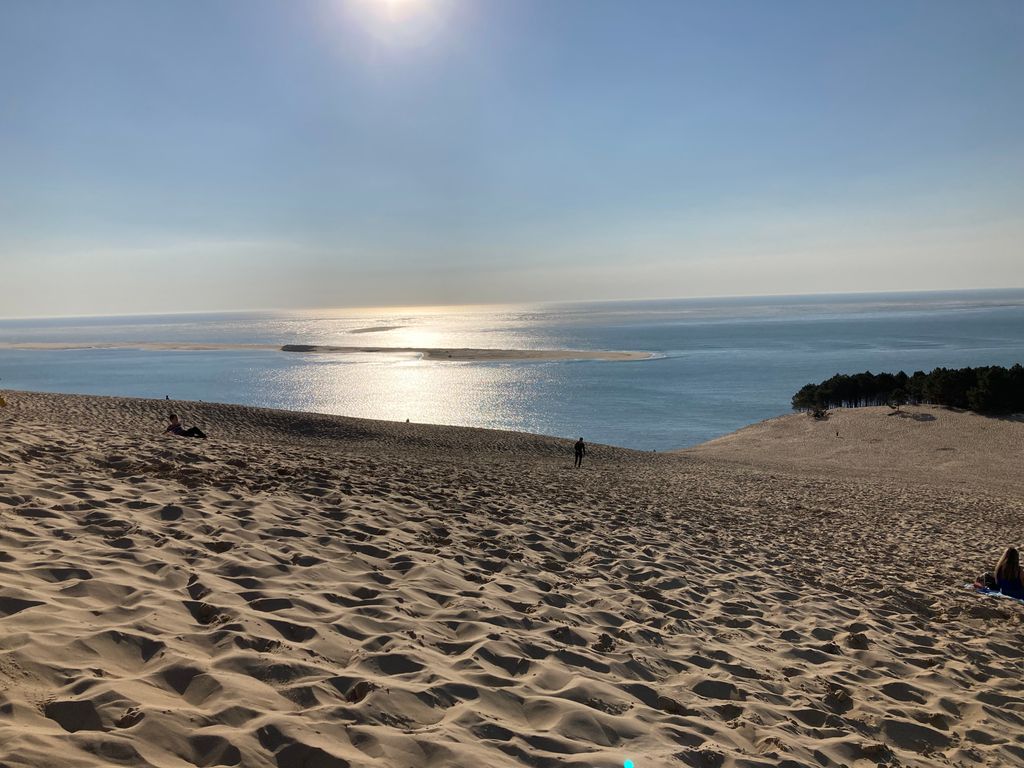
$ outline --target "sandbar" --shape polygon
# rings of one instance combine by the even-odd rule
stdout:
[[[414,354],[428,360],[441,361],[485,362],[490,361],[596,360],[607,361],[634,361],[651,359],[653,354],[649,352],[612,351],[594,350],[538,350],[504,349],[383,347],[359,347],[312,345],[285,345],[280,348],[287,352],[322,353],[371,353],[394,354]]]
[[[145,351],[234,351],[258,350],[294,353],[350,354],[367,353],[405,355],[414,355],[426,360],[461,362],[529,361],[638,361],[652,359],[656,354],[649,352],[590,350],[534,350],[512,349],[430,348],[371,346],[347,346],[292,344],[265,344],[182,342],[140,342],[118,341],[114,342],[0,342],[0,349],[33,350],[102,350],[127,349]]]

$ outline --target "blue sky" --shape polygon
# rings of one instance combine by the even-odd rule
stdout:
[[[825,3],[562,0],[0,0],[0,316],[247,308],[458,303],[1010,286],[1024,286],[1024,6],[1017,0]]]

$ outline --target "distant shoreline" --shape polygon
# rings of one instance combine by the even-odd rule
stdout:
[[[519,361],[637,361],[653,359],[656,355],[651,352],[588,350],[533,350],[511,349],[383,347],[288,344],[283,345],[267,344],[181,342],[0,342],[0,349],[53,351],[68,350],[108,350],[125,349],[145,351],[244,351],[249,350],[278,351],[290,353],[343,354],[371,353],[376,354],[416,355],[426,360],[462,362]]]

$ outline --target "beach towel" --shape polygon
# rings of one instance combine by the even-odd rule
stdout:
[[[965,586],[980,594],[988,596],[1003,598],[1017,602],[1024,605],[1024,596],[1019,596],[1006,594],[996,589],[990,589],[977,582]]]

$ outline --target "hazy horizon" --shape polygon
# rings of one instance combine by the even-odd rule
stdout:
[[[688,302],[752,302],[763,299],[767,302],[791,299],[793,304],[799,304],[800,300],[836,298],[838,304],[859,297],[886,297],[991,294],[1020,294],[1024,299],[1024,285],[994,288],[920,289],[898,290],[757,294],[631,297],[538,301],[474,302],[444,304],[399,304],[395,305],[377,304],[351,304],[343,306],[271,307],[246,307],[230,309],[208,307],[194,310],[47,315],[18,315],[0,316],[0,321],[106,318],[122,318],[156,316],[240,314],[252,314],[282,312],[318,312],[355,313],[374,310],[383,312],[408,311],[485,309],[525,307],[591,306],[605,304],[681,303]]]
[[[641,5],[591,0],[301,0],[284,5],[270,0],[39,2],[0,4],[0,84],[6,96],[0,131],[0,317],[30,317],[662,299],[993,289],[1024,285],[1024,6],[1012,0],[825,5],[815,2],[702,4],[651,0]]]

